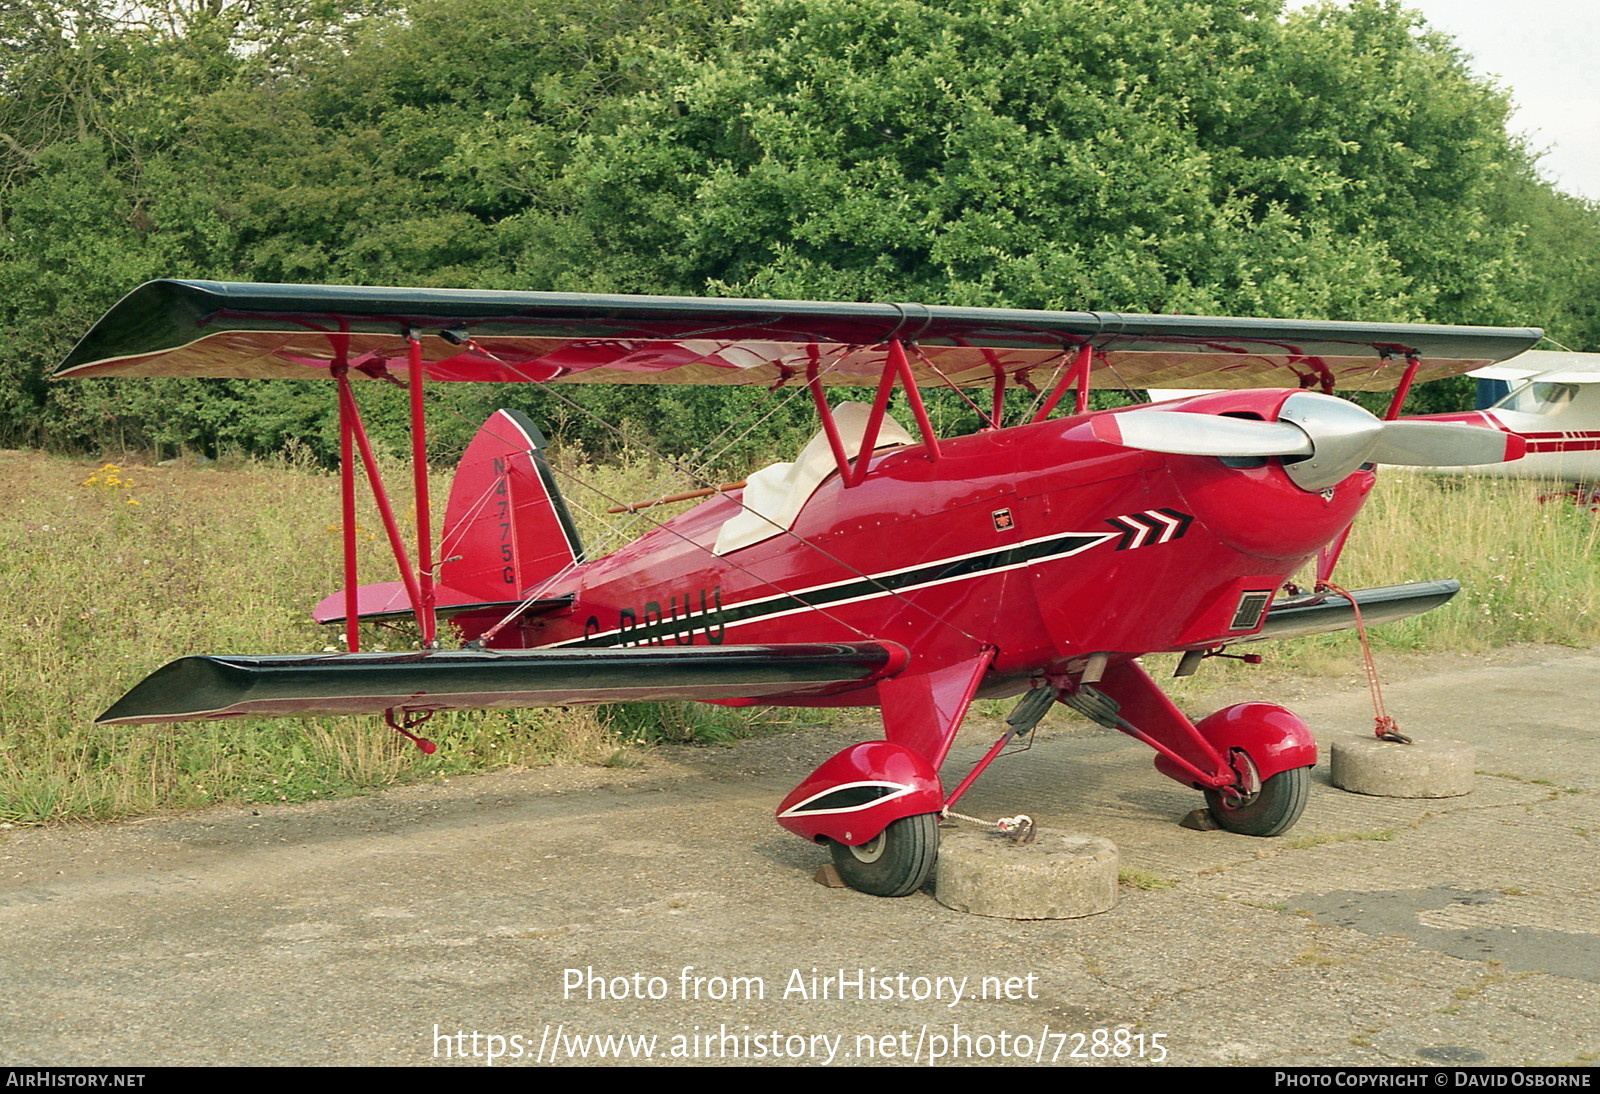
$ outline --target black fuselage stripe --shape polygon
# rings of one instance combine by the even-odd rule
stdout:
[[[684,632],[687,625],[696,628],[722,627],[805,608],[822,608],[845,601],[896,592],[911,587],[954,580],[1059,555],[1071,554],[1108,539],[1108,534],[1075,534],[1007,548],[966,558],[942,561],[902,572],[868,577],[836,586],[740,603],[685,617],[644,620],[627,629],[560,644],[566,646],[633,644],[667,639]]]

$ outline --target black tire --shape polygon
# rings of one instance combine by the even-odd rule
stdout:
[[[1307,800],[1310,781],[1309,766],[1282,771],[1264,780],[1257,796],[1247,804],[1235,807],[1228,807],[1221,793],[1214,791],[1205,792],[1209,812],[1223,829],[1240,834],[1267,837],[1280,835],[1293,826],[1300,817]]]
[[[875,838],[855,847],[837,843],[831,845],[832,860],[840,876],[850,887],[867,894],[888,897],[906,896],[919,889],[931,874],[937,856],[938,842],[938,814],[927,813],[905,817],[892,822]]]

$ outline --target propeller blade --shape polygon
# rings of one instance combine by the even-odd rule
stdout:
[[[1503,462],[1512,454],[1508,447],[1509,434],[1490,428],[1463,424],[1415,421],[1387,421],[1368,458],[1375,463],[1414,466],[1462,466]]]
[[[1460,466],[1502,462],[1522,455],[1517,436],[1494,429],[1459,423],[1381,420],[1354,403],[1317,392],[1296,392],[1283,401],[1276,423],[1221,415],[1144,409],[1094,417],[1092,427],[1097,439],[1126,447],[1162,453],[1220,457],[1281,456],[1285,473],[1300,488],[1314,492],[1331,488],[1366,463],[1417,466]]]
[[[1136,410],[1092,419],[1096,437],[1105,442],[1142,450],[1185,455],[1230,457],[1308,455],[1313,452],[1312,440],[1295,425],[1216,415],[1153,410]]]

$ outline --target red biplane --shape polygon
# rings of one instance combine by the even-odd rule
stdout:
[[[1239,703],[1192,724],[1165,696],[1138,661],[1144,653],[1181,650],[1180,674],[1234,644],[1350,627],[1358,602],[1369,623],[1426,611],[1455,592],[1448,580],[1332,595],[1285,596],[1285,581],[1315,558],[1320,586],[1382,463],[1460,465],[1518,458],[1521,439],[1472,425],[1397,420],[1409,384],[1502,360],[1536,343],[1539,330],[857,304],[156,281],[133,291],[85,335],[56,376],[322,377],[339,403],[346,587],[316,608],[317,619],[345,626],[344,654],[186,656],[152,673],[101,716],[109,724],[373,711],[404,732],[437,710],[666,699],[881,709],[885,739],[853,745],[819,765],[777,808],[780,825],[830,847],[843,878],[864,892],[902,896],[923,883],[937,855],[938,821],[1007,742],[1030,730],[1056,700],[1151,745],[1160,772],[1201,791],[1221,827],[1250,835],[1278,835],[1299,817],[1317,750],[1306,724],[1276,704]],[[822,429],[793,462],[768,467],[603,557],[588,559],[542,454],[543,438],[521,414],[498,411],[464,452],[435,544],[423,457],[426,380],[531,382],[561,398],[561,385],[598,382],[756,385],[811,398]],[[411,391],[418,541],[408,553],[371,456],[355,394],[360,380],[404,383]],[[938,773],[969,704],[978,697],[1021,697],[996,746],[949,790]],[[354,518],[358,450],[401,574],[397,583],[357,586]],[[1088,413],[1090,386],[1105,379],[1121,385],[1228,389],[1175,402]],[[936,437],[919,393],[923,386],[964,392],[988,424],[969,436]],[[359,652],[358,620],[414,617],[423,648],[405,653]],[[1331,395],[1333,389],[1397,390],[1384,419]],[[1003,424],[1004,393],[1020,387],[1036,397],[1024,421]],[[871,402],[829,405],[828,387],[872,388]],[[911,432],[886,413],[896,390],[909,406]],[[442,649],[439,618],[462,640]]]

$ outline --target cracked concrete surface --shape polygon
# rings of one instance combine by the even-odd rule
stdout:
[[[1073,921],[1011,923],[952,913],[924,893],[888,901],[812,883],[825,855],[774,826],[771,807],[815,763],[855,737],[840,727],[717,748],[657,751],[634,770],[521,771],[312,805],[223,809],[100,827],[6,832],[0,842],[0,1060],[10,1065],[363,1064],[497,1063],[606,1060],[763,1063],[1002,1062],[1347,1065],[1593,1065],[1600,1056],[1600,744],[1589,706],[1600,698],[1600,655],[1522,650],[1410,665],[1389,681],[1389,704],[1408,733],[1462,739],[1480,749],[1478,788],[1466,798],[1418,801],[1359,797],[1331,788],[1320,766],[1305,817],[1290,834],[1270,841],[1177,827],[1199,796],[1156,775],[1144,746],[1056,711],[1030,752],[1001,760],[962,803],[963,812],[989,816],[1028,811],[1046,826],[1101,835],[1117,843],[1129,881],[1112,912]],[[1372,717],[1361,682],[1265,679],[1263,687],[1188,703],[1203,711],[1243,697],[1277,698],[1301,712],[1323,740],[1367,731]],[[974,718],[945,773],[976,759],[997,727]]]

